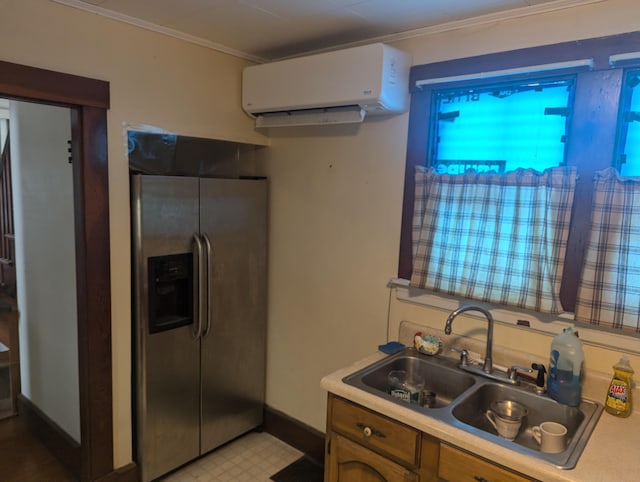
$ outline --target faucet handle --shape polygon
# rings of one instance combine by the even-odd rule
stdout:
[[[468,355],[469,353],[467,349],[458,349],[454,347],[451,347],[451,350],[460,354],[460,366],[467,366],[468,364]]]
[[[545,376],[546,370],[544,364],[532,363],[531,367],[533,370],[537,370],[536,385],[536,392],[540,394],[544,393],[545,389]]]
[[[513,364],[508,371],[508,375],[510,380],[515,381],[517,380],[517,375],[518,371],[526,372],[530,373],[534,371],[530,368],[514,365]]]

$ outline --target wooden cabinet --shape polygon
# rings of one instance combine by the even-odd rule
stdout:
[[[330,394],[328,408],[325,475],[325,482],[424,482],[437,481],[437,461],[439,446],[438,440],[421,433],[420,431],[346,400]]]
[[[411,427],[329,393],[328,406],[325,470],[325,482],[434,482],[438,481],[461,482],[521,482],[533,480],[444,443]]]
[[[340,398],[334,398],[331,420],[331,429],[341,433],[364,446],[381,453],[385,454],[390,458],[394,459],[411,467],[415,467],[417,463],[420,435],[419,431],[386,417]]]
[[[329,454],[329,464],[332,468],[327,482],[416,482],[420,479],[417,474],[409,469],[388,459],[383,456],[356,443],[338,434],[333,434],[331,441],[331,454]]]
[[[438,474],[442,480],[452,482],[523,482],[532,480],[509,470],[495,465],[490,462],[475,456],[469,453],[445,444],[441,444],[439,461]]]

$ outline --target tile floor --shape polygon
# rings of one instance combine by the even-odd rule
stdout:
[[[161,479],[165,482],[266,482],[270,481],[270,477],[301,457],[303,453],[269,434],[265,433],[252,432],[175,471]]]

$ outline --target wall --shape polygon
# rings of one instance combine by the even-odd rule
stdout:
[[[73,185],[72,165],[68,162],[67,141],[71,138],[70,109],[22,102],[10,101],[12,182],[14,202],[16,245],[16,278],[19,310],[20,364],[22,394],[76,441],[80,441],[79,381],[78,360]]]
[[[396,337],[399,320],[408,319],[424,324],[444,325],[446,311],[429,309],[409,303],[396,301],[395,292],[387,287],[388,280],[397,274],[398,252],[408,114],[379,121],[368,120],[358,128],[271,130],[272,148],[267,152],[271,189],[269,333],[267,377],[267,404],[319,430],[324,430],[326,394],[319,387],[320,377],[377,350],[377,345],[386,341],[388,324],[392,340]],[[610,0],[591,5],[523,18],[507,20],[403,40],[393,45],[412,54],[414,64],[418,64],[572,40],[602,36],[636,30],[640,24],[640,5],[634,0]],[[501,327],[496,328],[496,343],[529,347],[531,337],[524,332]],[[589,347],[585,350],[589,366],[609,371],[615,354]],[[546,353],[551,338],[541,334],[532,350]],[[455,327],[466,332],[465,322]]]
[[[130,267],[129,182],[123,124],[150,124],[182,135],[212,138],[267,145],[268,139],[253,129],[253,121],[241,111],[241,72],[247,61],[82,11],[44,0],[0,0],[0,60],[110,81],[111,107],[108,113],[108,136],[111,248],[113,365],[114,464],[117,468],[131,461],[131,438]]]

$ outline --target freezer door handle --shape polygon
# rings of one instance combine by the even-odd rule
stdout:
[[[202,336],[203,328],[203,322],[206,318],[206,287],[207,283],[205,266],[206,260],[206,255],[203,248],[203,243],[199,235],[196,232],[193,236],[194,256],[194,270],[196,273],[195,280],[198,286],[194,290],[194,312],[196,319],[194,324],[193,335],[194,339],[198,339]]]
[[[207,288],[207,294],[206,301],[207,299],[206,322],[201,337],[206,338],[210,331],[213,314],[213,259],[212,246],[209,238],[207,234],[203,232],[202,236],[206,250]]]

